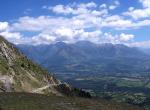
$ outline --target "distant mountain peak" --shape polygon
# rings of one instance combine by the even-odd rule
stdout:
[[[59,47],[61,47],[67,46],[67,43],[63,42],[59,42],[61,41],[54,43],[56,44],[51,44]]]
[[[93,44],[93,43],[87,40],[82,40],[75,43],[79,44]]]
[[[82,70],[89,70],[87,71],[91,73],[100,72],[108,73],[115,72],[122,72],[125,70],[129,72],[138,71],[147,71],[143,69],[145,68],[144,67],[150,68],[149,64],[150,60],[149,56],[144,53],[137,48],[129,47],[123,44],[117,44],[107,43],[99,44],[95,44],[89,41],[80,41],[73,44],[68,44],[60,42],[57,44],[51,44],[47,47],[48,46],[43,46],[42,48],[38,46],[29,48],[30,47],[23,46],[25,47],[19,47],[25,54],[29,56],[29,58],[33,59],[48,69],[53,71],[56,72],[86,72]],[[127,68],[130,67],[132,68]]]

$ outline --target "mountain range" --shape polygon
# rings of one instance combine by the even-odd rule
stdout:
[[[88,41],[80,41],[73,44],[69,44],[62,42],[58,42],[54,44],[46,45],[34,45],[36,46],[30,45],[17,45],[18,48],[26,55],[31,59],[46,68],[50,71],[61,73],[100,73],[112,74],[121,73],[127,73],[131,74],[134,73],[138,73],[142,74],[149,73],[150,69],[150,55],[138,48],[134,47],[129,47],[125,45],[121,44],[113,44],[109,43],[97,44],[92,43]]]

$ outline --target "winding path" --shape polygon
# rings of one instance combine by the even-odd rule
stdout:
[[[57,86],[61,84],[49,84],[40,88],[38,88],[34,90],[32,90],[32,93],[36,93],[46,89],[53,86]]]

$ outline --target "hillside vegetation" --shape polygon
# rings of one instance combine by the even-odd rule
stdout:
[[[63,97],[53,96],[55,95],[48,96],[36,94],[18,93],[0,93],[0,104],[1,110],[145,110],[138,107],[135,107],[127,104],[117,103],[104,100],[88,99],[73,97]]]

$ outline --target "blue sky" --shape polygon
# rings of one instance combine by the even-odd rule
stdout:
[[[131,46],[146,47],[150,47],[150,0],[0,0],[0,35],[2,35],[7,39],[12,42],[16,44],[32,44],[36,45],[41,44],[48,44],[57,42],[61,41],[69,43],[73,43],[82,40],[88,40],[95,43],[103,43],[107,42],[114,43],[122,43]]]

